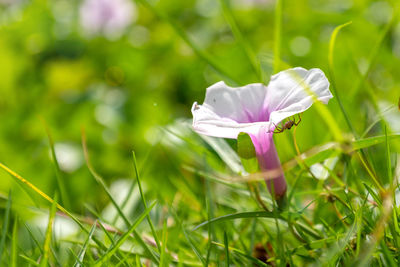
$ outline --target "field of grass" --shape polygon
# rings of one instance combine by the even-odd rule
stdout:
[[[400,2],[396,0],[66,0],[0,0],[0,266],[399,266],[400,260],[400,111]],[[253,149],[252,142],[204,136],[193,131],[191,107],[194,102],[203,103],[207,87],[221,80],[231,86],[243,86],[250,83],[269,83],[272,74],[297,66],[308,69],[319,68],[327,75],[333,97],[326,106],[318,102],[302,114],[299,125],[274,135],[274,142],[286,177],[287,191],[283,201],[275,201],[254,158],[245,157],[241,152]],[[106,11],[113,10],[113,5],[122,5],[100,18],[95,17],[96,6],[107,4]]]

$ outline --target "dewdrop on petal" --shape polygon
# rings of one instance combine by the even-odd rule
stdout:
[[[285,195],[287,187],[280,161],[273,140],[274,129],[282,120],[305,111],[313,104],[313,97],[326,104],[333,97],[329,89],[329,82],[323,72],[319,69],[312,69],[308,70],[298,67],[286,70],[272,76],[268,86],[258,83],[235,88],[230,87],[223,82],[219,82],[207,88],[204,102],[201,106],[195,102],[192,107],[193,121],[193,129],[200,134],[217,137],[236,139],[240,132],[248,133],[251,138],[256,151],[257,157],[261,171],[279,170],[279,174],[272,179],[275,196],[278,199]],[[268,187],[271,191],[271,179],[266,179]]]

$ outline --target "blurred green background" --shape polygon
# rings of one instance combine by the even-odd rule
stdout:
[[[160,126],[170,125],[179,118],[191,119],[190,107],[194,101],[203,102],[206,88],[217,81],[225,80],[232,85],[242,85],[260,81],[245,53],[233,34],[217,0],[148,0],[157,12],[132,1],[129,5],[130,14],[125,26],[114,29],[97,25],[95,30],[85,28],[84,18],[83,1],[73,0],[0,0],[0,161],[52,196],[57,187],[48,138],[43,120],[51,133],[71,203],[71,209],[77,213],[84,212],[83,202],[100,208],[108,202],[106,196],[91,176],[85,164],[81,143],[81,128],[86,132],[90,157],[95,169],[111,184],[119,179],[134,177],[131,150],[136,152],[148,188],[153,197],[172,204],[175,192],[185,190],[182,185],[173,182],[185,175],[193,187],[199,183],[191,174],[180,172],[181,161],[195,161],[196,157],[185,157],[182,151],[191,147],[178,146],[160,130]],[[334,27],[349,21],[353,22],[339,34],[335,51],[335,73],[338,91],[359,135],[377,118],[376,108],[382,111],[391,106],[390,113],[384,113],[393,131],[400,131],[399,112],[392,107],[397,104],[400,94],[400,25],[397,20],[389,24],[398,1],[339,0],[288,0],[283,2],[282,42],[281,57],[288,65],[308,68],[319,67],[327,73],[329,40]],[[274,40],[274,14],[275,2],[271,0],[233,0],[230,4],[234,18],[261,66],[265,83],[272,72],[272,64]],[[305,112],[296,134],[302,151],[332,139],[315,110]],[[5,196],[12,187],[14,199],[21,204],[31,203],[25,192],[5,172],[0,172],[0,192]],[[295,155],[289,134],[283,134],[276,137],[278,152],[283,163]],[[233,83],[200,57],[175,29],[182,29],[201,52],[205,53],[238,84]],[[348,131],[335,97],[328,106],[344,130]],[[360,84],[360,76],[369,70],[365,83]],[[161,17],[171,18],[177,28]],[[379,127],[368,132],[380,131]]]

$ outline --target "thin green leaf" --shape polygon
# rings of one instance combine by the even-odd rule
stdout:
[[[74,267],[77,267],[82,266],[82,265],[86,251],[89,245],[91,238],[92,240],[92,236],[94,233],[96,228],[97,222],[97,220],[96,220],[93,225],[89,233],[89,234],[86,239],[84,244],[81,249],[77,257],[77,259],[74,265]]]
[[[334,72],[334,49],[336,41],[337,36],[340,30],[347,26],[351,24],[352,23],[351,21],[340,25],[336,27],[332,33],[331,38],[329,44],[328,64],[329,68],[328,68],[331,78],[331,87],[337,100],[341,111],[347,123],[349,128],[353,133],[354,134],[356,134],[355,130],[344,107],[339,94],[338,93],[336,86],[336,82]]]
[[[141,267],[140,258],[140,257],[137,253],[135,259],[136,257],[136,267]]]
[[[82,145],[87,166],[90,172],[95,179],[95,180],[103,189],[106,193],[112,204],[115,208],[123,220],[127,227],[130,227],[130,223],[128,219],[121,209],[120,207],[112,195],[103,179],[95,170],[92,166],[89,157],[86,141],[86,137],[84,132],[82,128]],[[158,263],[158,257],[147,245],[136,231],[134,231],[134,236],[135,238],[152,259],[154,261]]]
[[[47,266],[49,259],[51,248],[51,243],[53,232],[54,221],[57,208],[57,196],[54,198],[54,202],[53,202],[50,210],[48,223],[43,249],[43,256],[41,260],[40,266]]]
[[[282,24],[283,4],[283,0],[277,0],[275,4],[275,8],[274,27],[274,57],[273,66],[274,73],[280,72],[281,68],[281,55],[280,57],[281,49],[281,40]]]
[[[377,203],[380,205],[382,205],[382,202],[380,198],[370,186],[363,182],[362,183],[367,190],[368,192],[372,197],[375,201]]]
[[[206,179],[205,180],[206,193],[205,198],[206,206],[208,218],[208,220],[210,220],[215,217],[214,216],[214,210],[213,197],[212,195],[210,182]],[[208,244],[206,260],[205,265],[208,266],[209,264],[211,254],[213,249],[212,240],[215,239],[216,233],[215,235],[215,230],[212,224],[209,224],[208,231]]]
[[[34,185],[27,180],[1,163],[0,164],[0,168],[4,170],[8,173],[15,179],[19,182],[21,182],[26,185],[33,190],[43,198],[47,200],[49,202],[53,204],[54,200]],[[80,228],[88,233],[88,231],[78,219],[71,213],[63,207],[57,203],[56,204],[58,209],[64,213],[77,223]]]
[[[319,263],[320,261],[324,263],[324,266],[328,265],[328,263],[336,262],[338,257],[342,256],[351,239],[357,231],[358,225],[358,220],[355,220],[351,227],[347,232],[345,236],[340,240],[338,240],[336,244],[328,250],[327,249],[328,252],[326,256],[319,258]]]
[[[10,266],[13,267],[17,267],[18,265],[18,219],[16,218],[15,217],[14,222],[12,234],[12,238],[11,255]]]
[[[257,211],[255,212],[247,212],[232,214],[222,216],[214,218],[208,221],[206,221],[194,227],[192,231],[196,231],[198,229],[211,223],[221,222],[221,221],[237,219],[250,218],[274,218],[276,217],[274,213],[273,212],[261,211]]]
[[[147,215],[152,209],[155,206],[156,202],[155,202],[149,206],[141,215],[130,227],[118,240],[115,244],[111,246],[107,252],[96,262],[94,266],[101,266],[101,265],[106,263],[111,257],[128,238],[135,230],[137,226],[141,223],[143,219],[145,219]]]
[[[163,267],[165,266],[169,266],[168,260],[166,254],[167,256],[166,252],[167,246],[166,247],[167,241],[167,220],[164,220],[163,228],[162,239],[162,244],[160,258],[160,262],[159,266]]]
[[[61,198],[61,202],[68,210],[71,206],[71,203],[70,198],[68,194],[68,191],[64,182],[63,176],[58,161],[56,154],[54,143],[50,130],[47,125],[44,119],[42,119],[42,123],[45,129],[47,134],[52,157],[55,169],[56,176],[58,188],[60,193]]]
[[[226,232],[227,231],[224,231],[224,240],[225,250],[225,254],[226,260],[225,258],[226,264],[227,267],[231,266],[230,265],[229,254],[229,252],[228,238]]]
[[[352,143],[352,149],[354,150],[358,150],[369,147],[385,142],[386,138],[385,134],[380,136],[378,136],[362,139],[357,140]],[[389,136],[388,134],[388,139],[391,141],[395,140],[400,139],[400,134],[390,134]]]
[[[8,228],[10,221],[11,204],[12,202],[11,191],[8,196],[7,204],[6,206],[6,210],[2,226],[2,230],[0,242],[0,263],[3,255],[3,251],[5,246],[6,237],[8,232]]]
[[[137,166],[136,156],[134,151],[132,151],[135,173],[139,190],[141,196],[142,202],[145,208],[146,209],[147,209],[147,205],[141,184],[139,172]],[[149,224],[158,249],[161,254],[161,246],[157,235],[152,221],[150,215],[147,215],[147,220]]]
[[[203,265],[204,266],[206,266],[206,262],[204,258],[201,254],[196,246],[193,242],[190,237],[187,233],[183,226],[184,225],[181,225],[182,229],[183,232],[185,237],[193,251],[197,257]]]
[[[398,14],[400,9],[398,5],[396,5],[393,12],[391,20],[385,26],[382,30],[380,34],[379,38],[376,38],[376,43],[373,48],[371,52],[369,53],[368,64],[367,70],[364,72],[356,84],[356,86],[352,89],[350,91],[347,97],[351,102],[353,99],[361,89],[370,73],[375,62],[378,57],[380,49],[384,45],[384,41],[388,35],[391,31],[390,31],[395,23],[396,23]]]
[[[24,255],[20,254],[19,257],[23,258],[25,260],[30,264],[34,266],[39,266],[39,264],[34,260]]]
[[[256,265],[254,266],[261,266],[268,267],[270,266],[256,258],[255,258],[240,250],[235,248],[229,247],[231,248],[228,248],[231,252],[241,256],[251,261]],[[214,242],[212,243],[220,247],[225,248],[225,246],[226,245],[222,244],[216,242]]]
[[[237,24],[232,11],[227,1],[225,0],[219,0],[225,18],[228,23],[235,38],[245,54],[249,60],[250,63],[256,75],[260,82],[262,82],[263,81],[262,74],[260,70],[260,65],[257,61],[256,57],[251,46],[248,42],[246,38],[245,39]]]
[[[394,191],[395,186],[393,183],[393,177],[391,164],[390,149],[388,137],[387,131],[387,127],[385,125],[385,139],[386,157],[386,162],[387,172],[389,183],[393,189]]]
[[[170,24],[175,31],[177,35],[181,37],[184,42],[189,46],[190,46],[197,56],[206,62],[217,72],[222,76],[229,80],[237,85],[241,83],[226,71],[209,55],[197,46],[189,37],[183,28],[176,23],[169,15],[162,11],[156,8],[145,0],[135,0],[150,10],[160,18]]]

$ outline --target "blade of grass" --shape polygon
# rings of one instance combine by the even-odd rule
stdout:
[[[55,169],[57,183],[61,199],[61,203],[64,206],[68,209],[71,207],[71,203],[70,198],[68,194],[68,191],[64,182],[62,172],[60,168],[56,154],[54,143],[50,130],[47,125],[44,119],[42,118],[41,117],[42,123],[43,125],[47,134],[52,157]]]
[[[140,258],[140,257],[137,253],[136,255],[136,267],[141,267]]]
[[[210,182],[206,179],[204,179],[206,190],[205,198],[208,220],[210,220],[215,217],[214,216],[213,198],[212,197]],[[204,265],[208,266],[213,247],[212,242],[213,239],[215,239],[215,232],[214,228],[212,224],[209,224],[208,229],[208,247],[206,259],[206,264]]]
[[[376,248],[376,245],[379,244],[382,237],[384,233],[385,227],[387,223],[390,218],[390,214],[392,213],[393,203],[393,197],[390,191],[386,191],[383,195],[381,210],[381,215],[378,222],[376,223],[374,228],[371,234],[371,238],[365,242],[360,251],[362,252],[359,255],[355,260],[352,265],[359,266],[368,266],[371,258]]]
[[[16,216],[14,219],[14,223],[13,227],[12,236],[11,255],[10,266],[13,267],[17,267],[18,265],[18,225],[18,219]]]
[[[284,253],[283,240],[280,228],[278,221],[278,217],[279,215],[278,211],[283,211],[286,207],[285,208],[286,202],[286,195],[281,199],[276,199],[272,202],[273,206],[273,208],[272,212],[274,215],[274,219],[276,230],[276,242],[277,260],[278,258],[280,264],[283,264],[284,260]],[[271,193],[271,198],[275,198],[274,187],[274,183],[271,183],[271,190],[270,195]],[[263,184],[266,190],[268,190],[265,182]],[[280,201],[283,200],[282,202]]]
[[[321,257],[319,260],[323,262],[323,266],[325,266],[330,265],[327,263],[330,263],[337,262],[337,258],[341,256],[344,252],[347,246],[349,246],[349,243],[351,239],[357,231],[358,226],[359,228],[358,221],[360,220],[355,219],[352,225],[348,230],[344,238],[338,241],[334,246],[329,249],[327,254],[325,257]],[[357,213],[356,217],[361,215],[360,214],[361,208]]]
[[[247,40],[243,35],[237,24],[232,11],[227,1],[228,0],[219,0],[225,18],[228,23],[235,38],[245,54],[249,60],[250,63],[256,75],[259,80],[259,82],[263,82],[263,79],[262,74],[260,70],[260,66],[257,61],[255,55],[251,46],[247,41]]]
[[[255,218],[254,217],[251,227],[250,244],[247,252],[250,256],[251,255],[253,251],[253,249],[255,245],[255,239],[257,223],[257,219]]]
[[[384,41],[389,33],[394,24],[397,20],[398,12],[400,9],[398,5],[396,5],[394,10],[392,16],[391,20],[389,21],[380,34],[379,38],[377,38],[377,41],[372,50],[368,59],[368,65],[367,69],[363,75],[362,73],[362,75],[354,88],[350,90],[348,97],[349,101],[352,101],[355,96],[356,96],[358,92],[363,86],[367,77],[368,77],[377,58],[379,54],[380,49],[384,43]]]
[[[48,225],[46,233],[45,238],[43,249],[43,256],[41,260],[40,266],[44,267],[48,265],[51,247],[51,242],[52,238],[54,221],[57,208],[57,195],[56,195],[53,202],[51,207],[49,216]]]
[[[348,144],[341,145],[336,142],[330,142],[322,145],[316,146],[294,158],[288,161],[283,164],[283,170],[288,171],[292,169],[300,163],[305,163],[308,167],[316,163],[321,162],[327,159],[332,157],[337,156],[341,153],[351,154],[355,151],[374,146],[385,142],[386,136],[383,135],[361,139],[356,140]],[[392,141],[400,139],[400,134],[391,134],[387,136],[389,140]],[[215,180],[220,181],[216,177]]]
[[[334,73],[334,50],[337,36],[340,30],[347,26],[348,26],[352,23],[351,21],[340,25],[336,27],[332,33],[331,38],[329,44],[328,63],[328,70],[331,77],[330,81],[332,86],[331,87],[335,95],[341,111],[349,128],[353,133],[355,136],[356,134],[355,130],[344,107],[339,94],[338,93],[336,85],[336,81]]]
[[[131,183],[128,192],[126,196],[120,205],[122,210],[124,210],[130,199],[134,191],[134,189],[136,185],[135,183]],[[150,147],[150,148],[147,152],[141,165],[138,169],[139,169],[139,173],[142,173],[145,166],[147,166],[146,163],[154,149],[158,146],[154,145]],[[115,217],[112,222],[115,224],[118,218],[118,214],[116,214]]]
[[[34,266],[39,266],[39,264],[34,260],[24,255],[20,254],[19,257],[23,258],[25,260],[30,264]]]
[[[395,188],[396,190],[395,182],[393,179],[391,160],[390,153],[391,155],[386,124],[384,129],[385,135],[385,139],[386,157],[386,161],[387,173],[390,186],[390,191],[394,192],[393,193],[393,200],[394,208],[393,206],[392,216],[393,220],[389,223],[389,228],[393,238],[393,242],[396,248],[397,247],[399,246],[399,233],[397,232],[396,225],[398,229],[397,217],[396,208],[395,209],[396,205]]]
[[[134,151],[132,151],[134,167],[136,178],[143,205],[144,205],[145,209],[147,209],[147,205],[144,193],[141,185],[139,171],[137,165],[137,163],[136,156]],[[152,234],[156,243],[158,249],[161,254],[161,246],[157,235],[153,224],[151,219],[150,215],[147,215],[147,220],[152,232]]]
[[[84,265],[83,264],[79,259],[77,255],[76,255],[74,251],[70,246],[69,251],[69,252],[75,260],[75,262],[79,263],[80,266]]]
[[[126,226],[130,227],[130,223],[128,219],[119,206],[116,202],[106,184],[104,180],[94,169],[91,163],[88,152],[85,133],[84,132],[82,128],[82,145],[85,159],[87,167],[97,183],[101,186],[106,193],[108,197],[119,214],[123,220]]]
[[[53,204],[54,202],[55,201],[27,180],[1,163],[0,164],[0,168],[2,169],[11,175],[15,180],[24,184],[34,191],[49,202]],[[56,204],[57,208],[63,213],[65,214],[75,222],[84,232],[88,234],[89,232],[78,219],[74,215],[57,203]],[[100,248],[104,249],[105,246],[96,238],[92,238]]]
[[[206,266],[206,262],[204,258],[201,254],[200,252],[187,233],[182,224],[181,227],[185,237],[189,244],[191,248],[197,257],[203,265],[204,266]]]
[[[225,250],[225,254],[226,260],[225,258],[226,264],[227,267],[229,267],[230,266],[229,253],[228,238],[225,230],[224,232],[224,240]]]
[[[39,250],[42,255],[43,253],[43,249],[39,242],[35,236],[32,232],[32,231],[25,222],[24,224],[24,228],[25,227],[29,234],[31,239],[35,245]]]
[[[91,239],[92,239],[92,235],[94,234],[96,228],[97,222],[97,220],[96,220],[91,229],[88,236],[87,237],[84,244],[81,249],[77,257],[77,259],[75,263],[74,262],[74,267],[78,267],[83,265],[82,262],[83,264],[84,257],[89,244]]]
[[[2,260],[3,252],[5,245],[6,238],[8,231],[8,226],[10,222],[11,202],[12,204],[11,190],[7,201],[5,214],[2,226],[2,230],[0,242],[0,264]]]
[[[383,205],[382,204],[381,199],[379,197],[372,188],[368,185],[366,183],[362,182],[362,183],[367,190],[368,192],[379,206]]]
[[[386,138],[385,134],[384,135],[378,136],[362,139],[357,140],[352,143],[352,150],[358,150],[369,147],[385,142]],[[387,136],[391,141],[394,140],[400,139],[400,134],[391,134]]]
[[[386,266],[396,267],[396,266],[398,267],[398,263],[397,265],[396,262],[387,245],[383,240],[381,240],[380,245],[381,249],[382,247],[382,251],[388,265]]]
[[[166,256],[167,255],[166,253],[167,245],[166,247],[167,241],[167,220],[164,220],[163,226],[162,241],[162,245],[160,257],[160,265],[158,265],[162,267],[167,266],[165,267],[169,266],[168,260]]]
[[[114,240],[113,238],[104,226],[99,220],[98,223],[98,224],[100,227],[104,232],[108,239],[110,240],[111,244],[114,244]]]
[[[386,155],[386,159],[387,165],[386,163],[387,171],[387,172],[389,183],[393,191],[395,188],[395,186],[393,182],[393,177],[391,164],[390,149],[388,137],[387,131],[387,127],[385,126],[384,130],[385,134],[385,141]]]
[[[122,260],[121,260],[116,264],[113,266],[117,267],[121,266],[123,264],[128,267],[132,265],[128,264],[130,263],[131,257],[133,255],[131,255],[127,253]]]
[[[160,10],[156,8],[145,0],[135,0],[136,2],[141,4],[153,12],[157,16],[161,19],[170,24],[175,31],[178,36],[180,36],[185,43],[192,48],[192,49],[197,56],[209,64],[214,70],[227,79],[237,85],[241,84],[239,81],[227,72],[221,67],[219,65],[213,58],[197,46],[189,37],[182,27],[177,24],[169,15]]]
[[[283,0],[277,0],[275,4],[275,8],[274,29],[274,53],[273,70],[274,74],[280,71],[281,67],[279,66],[281,65],[280,61],[281,54],[280,56],[281,50],[281,39],[282,25],[283,5]]]
[[[115,244],[111,246],[107,252],[96,262],[94,266],[101,266],[101,265],[106,263],[111,257],[119,248],[129,237],[135,230],[136,228],[142,221],[152,209],[156,204],[156,202],[155,202],[150,205],[130,227],[118,240]]]
[[[362,164],[369,175],[374,183],[374,185],[378,188],[380,192],[384,192],[385,191],[380,182],[375,172],[372,168],[371,166],[362,153],[359,151],[357,154]]]
[[[272,218],[270,219],[276,218],[275,214],[272,212],[261,211],[258,211],[254,212],[247,212],[231,214],[226,215],[214,218],[212,220],[206,221],[194,227],[191,231],[195,231],[202,227],[212,223],[221,222],[221,221],[237,219],[250,218]],[[287,221],[287,220],[286,216],[290,215],[293,221],[296,222],[296,226],[300,227],[301,228],[306,232],[311,235],[315,238],[321,238],[319,234],[313,229],[312,229],[301,223],[297,221],[296,221],[299,217],[304,216],[300,213],[296,213],[282,212],[277,219],[284,220],[282,221]]]
[[[251,218],[275,218],[275,214],[273,212],[261,211],[257,211],[255,212],[247,212],[232,214],[222,216],[214,218],[208,221],[206,221],[194,227],[192,231],[196,231],[198,229],[211,223],[222,222],[220,221],[236,219]]]
[[[128,219],[121,209],[120,207],[113,197],[102,177],[95,171],[91,164],[89,157],[86,140],[86,136],[84,131],[83,128],[81,132],[82,138],[82,145],[84,153],[85,160],[88,168],[90,172],[95,179],[95,180],[103,189],[106,193],[112,204],[120,215],[127,227],[130,227],[130,223]],[[135,238],[143,248],[149,255],[153,261],[157,262],[157,265],[159,262],[158,257],[147,245],[143,240],[139,234],[134,229],[133,233]]]
[[[267,267],[271,266],[263,262],[258,259],[253,257],[242,251],[238,249],[230,247],[231,248],[228,248],[231,252],[244,257],[245,258],[251,261],[256,265],[254,266],[261,266]],[[225,245],[220,243],[214,242],[213,240],[213,244],[215,244],[215,245],[225,249]]]
[[[8,173],[19,182],[21,182],[28,186],[28,187],[34,191],[49,202],[52,203],[55,201],[34,185],[27,180],[1,163],[0,164],[0,168],[4,170]],[[88,232],[87,230],[79,220],[72,214],[63,207],[57,203],[56,204],[58,209],[62,212],[69,216],[70,218],[76,222],[81,229]]]

